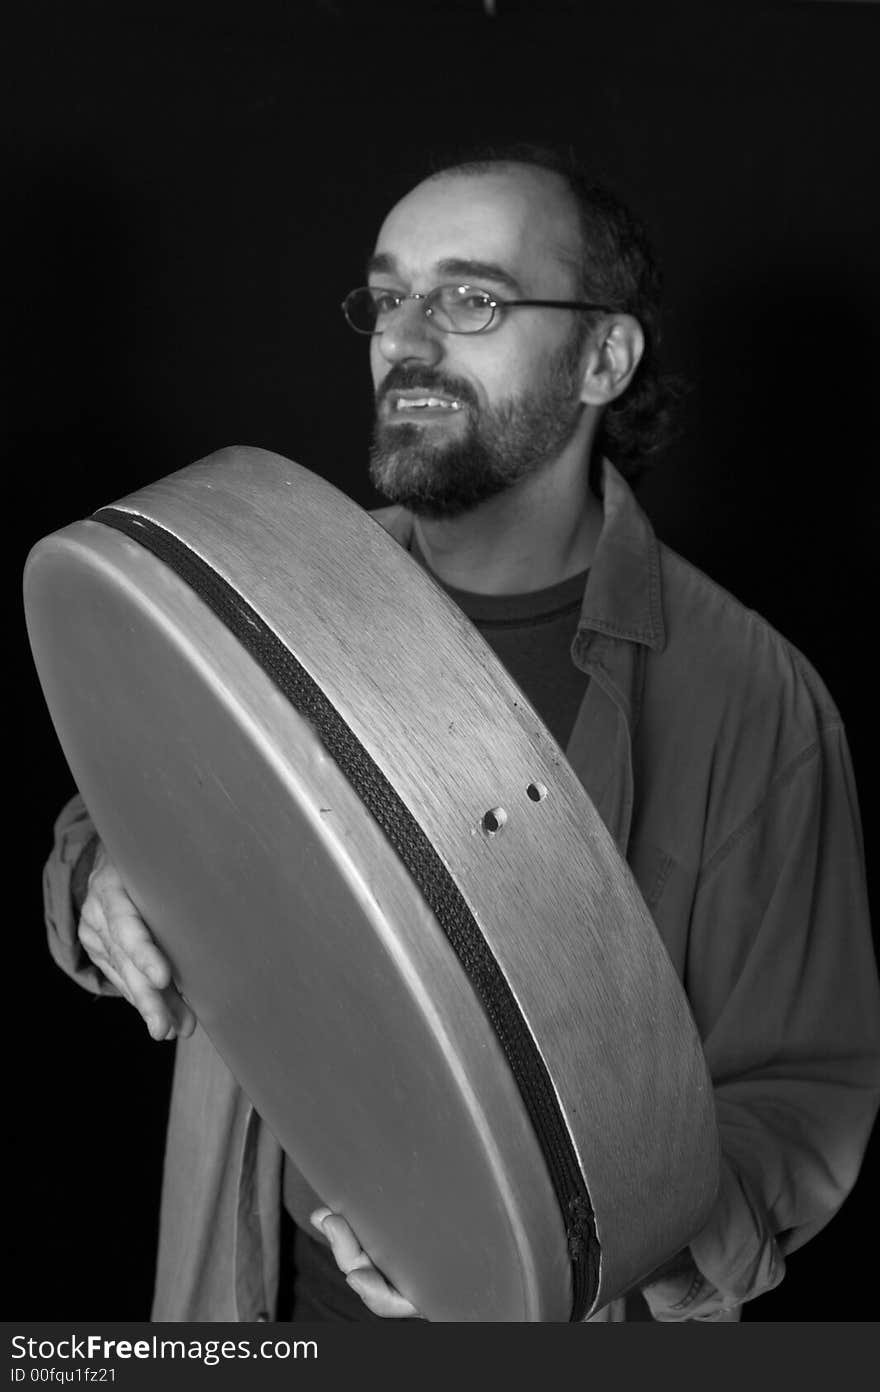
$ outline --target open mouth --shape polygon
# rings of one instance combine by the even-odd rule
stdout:
[[[431,395],[422,396],[398,396],[392,399],[390,409],[392,414],[401,414],[425,412],[456,412],[461,410],[462,404],[458,399],[438,397]]]

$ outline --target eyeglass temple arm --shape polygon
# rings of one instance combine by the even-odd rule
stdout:
[[[508,300],[497,300],[497,307],[503,309],[510,307],[526,306],[543,307],[554,307],[577,310],[604,312],[612,312],[608,306],[590,303],[564,300],[548,300],[536,299]]]

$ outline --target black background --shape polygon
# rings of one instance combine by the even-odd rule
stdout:
[[[375,502],[364,470],[371,404],[364,346],[344,325],[337,303],[355,283],[387,207],[422,175],[426,149],[458,138],[563,138],[646,218],[667,274],[666,360],[692,382],[683,436],[640,490],[660,535],[768,618],[805,652],[826,679],[848,726],[870,854],[877,821],[873,794],[874,633],[878,376],[878,8],[871,4],[675,5],[504,3],[490,17],[478,1],[292,4],[280,0],[35,4],[7,31],[4,118],[7,478],[14,595],[26,550],[41,536],[223,445],[245,443],[274,449],[321,473],[365,505]],[[10,722],[9,814],[21,833],[8,860],[12,1102],[12,1316],[35,1319],[147,1317],[170,1047],[153,1045],[129,1008],[85,997],[51,966],[43,944],[39,880],[56,810],[73,788],[42,703],[15,599],[12,606],[19,711]],[[748,1319],[873,1319],[874,1291],[857,1269],[876,1241],[876,1142],[854,1193],[830,1227],[791,1259],[783,1287],[746,1309]]]

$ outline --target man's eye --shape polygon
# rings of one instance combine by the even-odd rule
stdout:
[[[493,299],[488,293],[468,287],[461,287],[458,291],[456,301],[459,307],[469,310],[484,310],[493,304]]]
[[[375,309],[377,314],[381,315],[393,312],[398,306],[400,302],[400,297],[390,291],[385,291],[374,289],[371,291]]]

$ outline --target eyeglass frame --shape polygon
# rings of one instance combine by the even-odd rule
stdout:
[[[439,324],[434,324],[440,333],[469,336],[485,332],[496,322],[496,312],[518,307],[531,307],[554,308],[585,312],[616,313],[608,306],[577,301],[536,299],[525,299],[509,300],[497,297],[480,286],[467,283],[446,282],[425,293],[415,292],[403,294],[386,287],[372,286],[358,286],[347,294],[340,306],[347,322],[352,330],[364,336],[380,336],[387,328],[369,330],[356,327],[349,317],[346,307],[352,296],[362,291],[381,291],[394,297],[397,301],[395,313],[406,300],[431,300],[443,290],[451,288],[475,290],[486,296],[489,302],[490,316],[486,324],[477,329],[447,329]],[[434,309],[426,304],[423,311],[424,317],[430,321]]]

